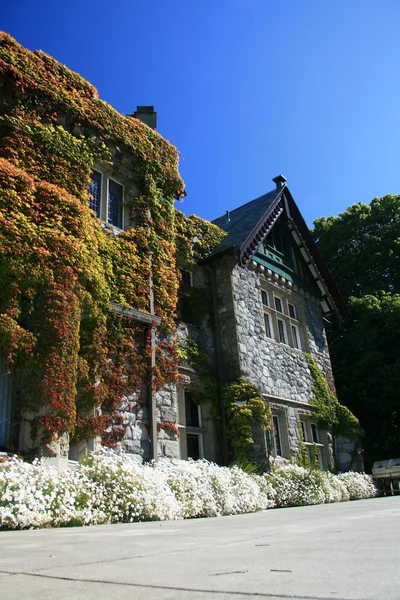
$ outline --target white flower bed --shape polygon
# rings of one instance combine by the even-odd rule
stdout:
[[[142,465],[126,456],[118,456],[110,451],[102,451],[91,455],[73,471],[59,471],[39,461],[30,464],[14,458],[0,462],[0,529],[18,529],[36,527],[176,519],[246,513],[275,507],[294,506],[372,497],[377,493],[371,478],[365,474],[348,473],[337,476],[321,471],[309,471],[295,465],[284,466],[263,477],[244,473],[237,467],[229,468],[202,461],[177,461],[161,460],[156,465],[148,464]]]
[[[348,472],[338,475],[338,479],[345,485],[349,494],[351,500],[357,500],[376,496],[378,492],[371,476],[359,473]]]

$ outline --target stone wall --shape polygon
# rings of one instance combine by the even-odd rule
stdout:
[[[218,293],[218,317],[223,359],[224,380],[230,381],[241,376],[251,381],[261,392],[273,408],[275,414],[280,414],[284,436],[285,456],[293,460],[300,450],[301,438],[299,428],[299,418],[312,419],[313,408],[311,404],[313,383],[305,352],[309,352],[316,360],[332,388],[333,380],[330,359],[321,310],[318,299],[293,285],[282,277],[258,268],[241,268],[232,256],[225,256],[215,264],[215,269]],[[270,289],[296,305],[301,331],[302,351],[268,338],[265,331],[261,293],[261,289]],[[332,465],[332,453],[331,440],[324,433],[326,446],[324,450],[324,461],[326,465]]]

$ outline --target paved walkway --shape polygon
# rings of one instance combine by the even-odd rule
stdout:
[[[269,598],[372,600],[400,599],[400,496],[339,504],[272,510],[256,514],[173,522],[160,522],[46,530],[0,532],[0,600],[38,599],[43,600],[100,600],[171,599],[175,600]]]

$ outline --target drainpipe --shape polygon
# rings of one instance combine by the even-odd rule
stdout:
[[[218,314],[218,309],[217,288],[215,271],[211,266],[207,266],[209,276],[213,307],[214,323],[214,337],[216,353],[216,363],[218,383],[221,424],[222,452],[222,462],[224,465],[228,465],[229,457],[226,416],[225,407],[223,401],[223,386],[224,382],[222,372],[222,358],[221,335]]]
[[[149,388],[150,428],[151,457],[156,463],[158,459],[157,426],[157,417],[156,396],[156,392],[154,384],[154,368],[156,364],[156,350],[155,327],[152,322],[150,331],[151,337],[150,341],[151,345],[151,351],[150,366],[151,370]],[[153,317],[155,315],[154,308],[154,292],[153,283],[152,260],[152,251],[149,254],[149,285],[150,313]],[[149,207],[148,212],[148,221],[151,222],[151,212]],[[150,224],[149,226],[149,234],[150,232]]]

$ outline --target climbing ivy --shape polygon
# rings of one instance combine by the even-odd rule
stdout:
[[[239,378],[238,380],[225,384],[223,388],[223,398],[227,416],[228,426],[228,436],[233,453],[235,461],[244,461],[252,458],[252,449],[254,441],[252,435],[254,421],[261,421],[266,429],[271,428],[271,411],[269,407],[265,402],[260,393],[255,386],[244,378]]]
[[[363,434],[358,420],[348,408],[340,404],[337,398],[329,389],[328,384],[319,367],[316,361],[310,354],[306,354],[308,365],[312,378],[313,384],[312,388],[313,394],[312,403],[316,409],[314,415],[318,425],[322,429],[327,430],[333,428],[337,434],[350,438],[357,439]]]
[[[124,117],[100,99],[93,86],[43,52],[29,52],[4,32],[0,35],[0,221],[0,352],[15,369],[14,389],[17,415],[23,413],[42,414],[31,423],[42,445],[48,448],[52,439],[66,432],[78,439],[101,434],[104,444],[113,445],[124,435],[126,426],[117,408],[124,396],[140,389],[142,383],[152,379],[157,387],[176,380],[178,360],[175,347],[166,340],[174,328],[179,280],[175,257],[177,248],[190,258],[204,257],[224,235],[218,228],[196,217],[187,218],[174,209],[174,198],[181,195],[184,185],[179,175],[177,150],[157,133],[138,120]],[[136,227],[117,235],[106,235],[88,206],[88,187],[92,167],[96,162],[107,166],[115,177],[124,181],[131,192],[130,209],[134,214]],[[149,312],[149,286],[150,264],[153,276],[156,312],[162,319],[155,372],[149,373],[150,332],[127,318],[108,314],[111,300],[130,308]]]

